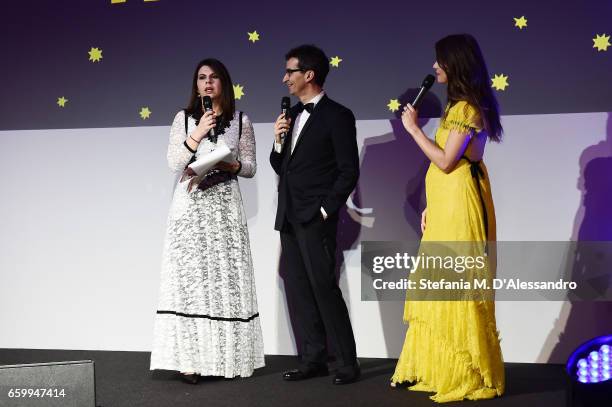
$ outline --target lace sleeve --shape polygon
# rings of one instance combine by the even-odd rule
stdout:
[[[173,171],[178,172],[183,171],[193,155],[185,146],[184,143],[186,139],[185,128],[185,116],[183,111],[179,111],[175,117],[170,130],[169,144],[167,154],[168,165]]]
[[[237,175],[247,178],[252,178],[256,172],[256,151],[254,130],[251,122],[247,115],[243,114],[242,125],[242,133],[239,145],[239,154],[242,165],[241,169]]]

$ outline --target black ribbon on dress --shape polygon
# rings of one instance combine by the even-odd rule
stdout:
[[[485,175],[483,170],[480,165],[481,160],[477,161],[472,161],[468,158],[466,156],[462,156],[461,159],[465,159],[470,165],[470,170],[472,177],[475,181],[479,196],[483,213],[483,218],[485,231],[485,235],[488,242],[488,216],[480,184],[480,180],[484,178]]]

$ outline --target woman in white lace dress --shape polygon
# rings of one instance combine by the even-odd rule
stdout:
[[[189,107],[175,116],[171,129],[167,158],[170,168],[180,174],[191,161],[214,150],[221,140],[229,147],[236,161],[232,164],[222,162],[202,178],[190,178],[186,172],[176,185],[168,219],[163,258],[159,304],[155,320],[154,339],[150,369],[177,370],[187,382],[196,383],[199,376],[250,377],[255,369],[264,366],[263,347],[247,225],[237,176],[252,178],[256,170],[254,129],[248,117],[236,111],[232,83],[228,71],[220,61],[213,59],[200,61],[195,70]],[[203,114],[202,96],[211,96],[214,111]],[[210,135],[210,129],[215,129],[215,136]],[[194,187],[189,191],[190,180]]]

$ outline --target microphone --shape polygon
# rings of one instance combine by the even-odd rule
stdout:
[[[204,108],[204,112],[212,111],[212,100],[210,96],[204,96],[202,100],[203,108]],[[215,142],[216,140],[216,135],[215,130],[213,127],[209,132],[210,137],[211,141]]]
[[[432,86],[436,78],[432,75],[430,74],[425,77],[423,81],[420,89],[419,92],[412,103],[413,107],[417,108],[424,96],[427,92]]]
[[[288,111],[290,107],[290,98],[286,96],[282,98],[281,105],[281,111],[285,117],[286,119]],[[286,132],[281,134],[281,138],[283,139],[287,136]]]

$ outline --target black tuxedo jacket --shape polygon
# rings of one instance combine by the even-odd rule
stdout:
[[[270,163],[280,178],[278,188],[278,205],[275,226],[275,230],[282,230],[285,220],[304,223],[319,215],[322,206],[329,217],[335,216],[356,185],[359,175],[359,160],[356,139],[356,129],[354,115],[350,110],[325,96],[318,102],[299,135],[293,154],[291,152],[293,126],[299,112],[296,105],[290,109],[289,114],[292,120],[291,126],[280,153],[272,150],[270,157]]]

